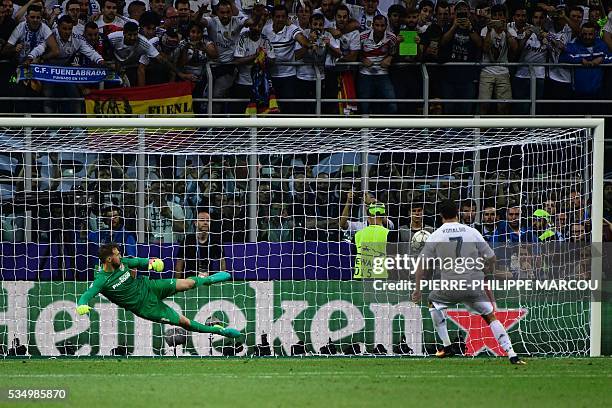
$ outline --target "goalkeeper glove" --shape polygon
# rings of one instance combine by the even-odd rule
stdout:
[[[90,306],[86,305],[79,305],[76,310],[79,315],[83,315],[88,314],[91,310],[92,309]]]
[[[164,263],[161,259],[155,258],[153,258],[149,260],[148,270],[152,270],[151,269],[157,272],[162,272],[164,268]]]

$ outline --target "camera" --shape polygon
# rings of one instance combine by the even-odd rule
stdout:
[[[456,12],[456,17],[459,19],[464,19],[468,18],[468,13],[466,11]]]

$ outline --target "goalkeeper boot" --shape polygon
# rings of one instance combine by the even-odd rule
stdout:
[[[516,365],[527,365],[527,363],[519,358],[518,356],[514,356],[509,358],[511,364]]]
[[[452,344],[448,346],[444,346],[443,349],[437,351],[436,353],[436,357],[441,358],[451,357],[455,355]]]
[[[215,325],[214,327],[219,329],[219,334],[226,337],[231,338],[237,338],[241,336],[241,332],[236,329],[232,328],[225,328],[219,325]]]
[[[214,274],[205,278],[204,279],[208,282],[204,283],[206,286],[216,283],[227,281],[231,279],[231,275],[227,272],[218,272]]]

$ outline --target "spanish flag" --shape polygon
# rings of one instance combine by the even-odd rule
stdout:
[[[192,90],[193,86],[191,82],[177,82],[165,84],[130,88],[121,88],[106,90],[94,90],[85,97],[86,113],[91,116],[137,115],[141,114],[154,116],[159,115],[167,116],[172,115],[193,116]]]

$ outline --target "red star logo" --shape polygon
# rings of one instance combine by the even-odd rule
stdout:
[[[490,350],[499,356],[506,356],[505,352],[498,343],[493,334],[489,326],[480,315],[474,315],[463,309],[456,309],[452,310],[448,310],[448,315],[461,329],[467,333],[466,341],[466,355],[477,355],[485,349]],[[497,318],[507,330],[512,327],[527,314],[527,309],[513,309],[499,310],[494,311]]]

